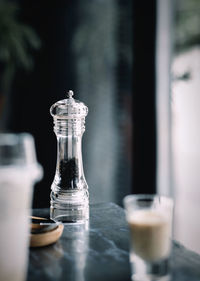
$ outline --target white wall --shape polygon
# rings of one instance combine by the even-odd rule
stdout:
[[[172,16],[175,11],[171,1],[158,0],[158,14],[157,21],[158,25],[157,32],[157,112],[158,150],[157,185],[159,193],[171,196],[175,199],[174,238],[190,249],[200,253],[200,245],[199,241],[200,233],[200,221],[199,217],[200,211],[200,112],[200,47],[195,47],[175,56],[172,51],[174,31],[175,27]],[[181,77],[186,72],[190,73],[188,80],[175,79],[172,83],[171,77]],[[174,55],[173,61],[172,54]]]
[[[167,1],[163,0],[158,0],[157,15],[157,42],[156,47],[157,51],[156,62],[156,78],[157,100],[157,185],[158,193],[164,195],[173,196],[173,184],[171,150],[171,110],[170,89],[171,79],[170,72],[171,64],[172,42],[171,30],[172,26],[172,7],[171,0]]]
[[[199,240],[200,234],[200,221],[199,217],[200,211],[200,206],[199,202],[200,198],[200,47],[195,47],[175,57],[173,64],[173,73],[177,76],[182,76],[184,73],[189,72],[190,76],[189,80],[174,80],[172,91],[173,96],[172,105],[172,115],[173,119],[172,128],[172,140],[174,169],[175,191],[176,204],[175,219],[176,226],[175,229],[175,238],[191,249],[200,253],[200,244]]]

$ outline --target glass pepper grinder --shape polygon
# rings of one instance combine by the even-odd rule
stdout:
[[[68,92],[67,98],[59,101],[52,105],[50,109],[50,112],[54,120],[54,131],[57,137],[57,162],[55,176],[51,186],[50,207],[51,218],[56,221],[69,222],[84,222],[89,216],[89,199],[88,186],[84,174],[82,159],[82,136],[85,130],[85,118],[88,113],[88,109],[85,104],[73,98],[73,90]]]

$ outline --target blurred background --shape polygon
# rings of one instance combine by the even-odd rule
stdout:
[[[176,202],[175,223],[175,238],[191,249],[200,252],[199,238],[200,230],[198,217],[200,193],[200,175],[198,168],[200,164],[199,134],[200,75],[200,2],[196,0],[181,0],[171,1],[154,0],[145,2],[133,0],[105,0],[35,1],[31,0],[5,1],[0,0],[0,131],[29,132],[34,136],[38,161],[42,164],[44,171],[44,178],[34,187],[33,207],[48,207],[51,184],[53,180],[56,166],[56,138],[53,132],[53,120],[49,113],[50,106],[57,101],[64,98],[69,88],[74,91],[76,99],[83,101],[89,108],[89,113],[86,119],[86,131],[83,137],[83,161],[85,174],[90,190],[90,203],[113,201],[121,206],[123,197],[130,193],[158,193],[173,196]]]
[[[90,113],[86,119],[86,131],[83,137],[83,159],[85,175],[90,189],[90,199],[91,203],[107,201],[121,202],[124,195],[130,193],[131,187],[132,135],[132,39],[132,1],[117,1],[113,0],[89,1],[49,1],[48,4],[43,1],[1,1],[0,6],[2,17],[0,45],[0,53],[2,60],[2,95],[7,97],[2,110],[1,123],[2,130],[8,130],[14,132],[29,132],[34,136],[35,140],[38,160],[44,168],[44,176],[42,181],[35,185],[33,207],[45,207],[49,206],[51,184],[55,175],[57,142],[53,130],[53,120],[49,112],[50,106],[57,101],[65,98],[68,90],[72,89],[75,93],[74,97],[87,105]],[[4,78],[9,71],[8,77]]]

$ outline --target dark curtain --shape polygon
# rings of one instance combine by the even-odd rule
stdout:
[[[70,89],[74,90],[76,99],[83,101],[89,108],[89,114],[86,120],[86,131],[83,137],[83,161],[85,174],[90,190],[90,202],[112,201],[121,204],[123,196],[131,192],[131,184],[132,174],[131,165],[132,157],[131,153],[132,141],[132,106],[131,102],[132,96],[132,1],[99,0],[89,1],[50,1],[46,2],[26,1],[17,1],[20,6],[20,20],[34,28],[41,40],[42,45],[40,50],[33,53],[34,61],[34,68],[32,72],[18,71],[11,90],[10,113],[6,126],[9,131],[20,132],[25,131],[31,133],[35,139],[38,160],[44,168],[44,177],[41,182],[35,185],[33,207],[42,207],[49,206],[50,187],[54,177],[56,162],[56,138],[53,132],[53,120],[49,113],[50,106],[58,100],[65,98],[65,93]]]
[[[42,45],[40,50],[33,52],[34,62],[34,68],[32,72],[18,71],[15,77],[11,92],[9,117],[6,125],[7,129],[16,132],[26,131],[32,134],[35,139],[38,160],[44,168],[44,179],[35,185],[33,207],[45,207],[49,206],[50,187],[54,177],[56,162],[56,138],[53,132],[53,120],[49,113],[50,106],[58,100],[65,98],[65,93],[70,89],[74,90],[76,99],[83,101],[89,108],[89,113],[86,119],[86,131],[83,137],[83,160],[85,175],[89,186],[90,202],[112,201],[121,204],[124,196],[132,192],[144,192],[153,193],[155,189],[155,172],[156,162],[155,147],[156,143],[155,116],[155,18],[156,14],[155,1],[140,3],[140,1],[123,0],[47,1],[38,2],[31,0],[21,0],[17,2],[20,6],[19,16],[21,21],[32,26],[40,37]]]
[[[156,62],[156,50],[155,46],[156,40],[156,0],[143,2],[141,1],[133,1],[133,52],[134,56],[133,73],[133,130],[134,134],[133,141],[133,184],[132,189],[134,193],[156,193],[156,90],[155,86],[156,82],[155,80]]]

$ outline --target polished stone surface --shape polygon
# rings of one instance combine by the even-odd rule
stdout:
[[[108,281],[123,281],[130,280],[129,255],[129,251],[128,230],[123,209],[114,203],[103,203],[90,206],[90,219],[88,225],[65,225],[64,231],[62,236],[58,242],[47,247],[31,249],[27,281]],[[200,281],[200,256],[188,250],[176,242],[173,242],[172,269],[171,281]],[[37,215],[49,217],[49,209],[37,209],[32,212]]]

